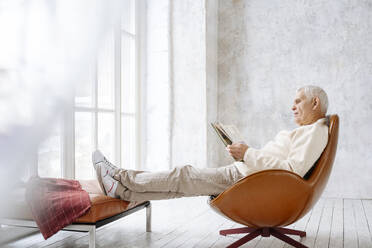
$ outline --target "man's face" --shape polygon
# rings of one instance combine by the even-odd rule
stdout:
[[[294,114],[294,118],[295,122],[299,125],[304,125],[308,124],[308,120],[310,119],[313,112],[313,108],[312,101],[311,99],[307,99],[303,91],[304,90],[301,90],[297,92],[292,109],[292,110]]]

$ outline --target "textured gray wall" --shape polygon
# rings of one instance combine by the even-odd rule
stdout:
[[[329,96],[330,107],[328,113],[337,113],[340,117],[339,145],[333,171],[325,195],[335,197],[372,197],[372,134],[371,130],[372,116],[372,105],[371,101],[372,91],[372,1],[357,0],[353,1],[338,1],[314,0],[310,1],[272,0],[233,1],[219,0],[218,49],[218,104],[218,117],[221,121],[236,124],[243,133],[248,144],[258,148],[275,136],[278,131],[284,129],[291,129],[295,127],[290,109],[296,88],[306,84],[316,84],[325,89]],[[221,162],[228,164],[232,161],[220,145]]]
[[[206,57],[205,34],[205,1],[182,0],[172,1],[172,31],[171,35],[172,49],[172,76],[173,96],[171,105],[172,109],[171,115],[172,121],[171,143],[172,147],[171,156],[171,165],[174,166],[186,164],[191,164],[195,166],[204,166],[206,162],[206,130],[205,125],[206,117],[206,65],[205,61]]]
[[[218,40],[218,1],[214,0],[206,0],[206,6],[205,4],[206,12],[206,90],[207,116],[206,120],[207,140],[206,139],[207,145],[207,161],[205,167],[219,167],[220,163],[219,158],[219,148],[221,144],[219,139],[215,132],[211,127],[210,123],[217,121],[218,109]]]

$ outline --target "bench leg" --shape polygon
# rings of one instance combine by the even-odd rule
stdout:
[[[89,231],[89,248],[95,248],[96,234],[96,227],[94,226],[93,225]]]
[[[147,207],[146,205],[146,232],[151,232],[151,201],[150,203]]]

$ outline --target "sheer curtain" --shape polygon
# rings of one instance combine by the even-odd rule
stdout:
[[[217,115],[217,37],[218,1],[210,0],[195,1],[191,0],[176,1],[166,0],[147,0],[147,37],[146,72],[145,107],[146,119],[144,149],[145,170],[164,170],[183,165],[188,164],[198,167],[217,167],[219,161],[217,149],[220,144],[210,126],[209,122],[216,121]]]
[[[50,134],[57,136],[61,132],[59,127],[56,123],[72,105],[74,88],[82,79],[87,77],[88,66],[96,56],[96,51],[109,26],[114,24],[120,10],[120,1],[81,0],[77,1],[67,0],[6,0],[0,2],[0,28],[1,32],[0,47],[0,113],[2,117],[0,121],[0,192],[3,197],[11,191],[12,186],[22,179],[37,172],[36,162],[38,145]],[[58,147],[58,141],[54,142]],[[49,146],[45,144],[44,148]]]

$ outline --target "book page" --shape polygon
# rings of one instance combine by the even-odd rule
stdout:
[[[234,125],[223,125],[223,127],[224,131],[225,131],[232,141],[233,143],[244,142],[243,137],[236,126]]]
[[[225,137],[226,135],[226,138],[230,140],[231,144],[233,142],[231,137],[227,131],[225,129],[225,125],[224,125],[221,123],[217,123],[217,125],[219,129],[224,135]]]
[[[232,125],[225,125],[219,122],[214,122],[216,123],[210,123],[224,144],[225,146],[230,145],[233,143],[244,142],[242,136],[236,126]],[[238,160],[241,162],[244,160]],[[235,158],[233,159],[237,161]]]
[[[220,123],[216,122],[217,123],[211,123],[212,126],[224,144],[225,146],[230,145],[232,144],[232,140],[231,139],[226,133],[223,129]]]

